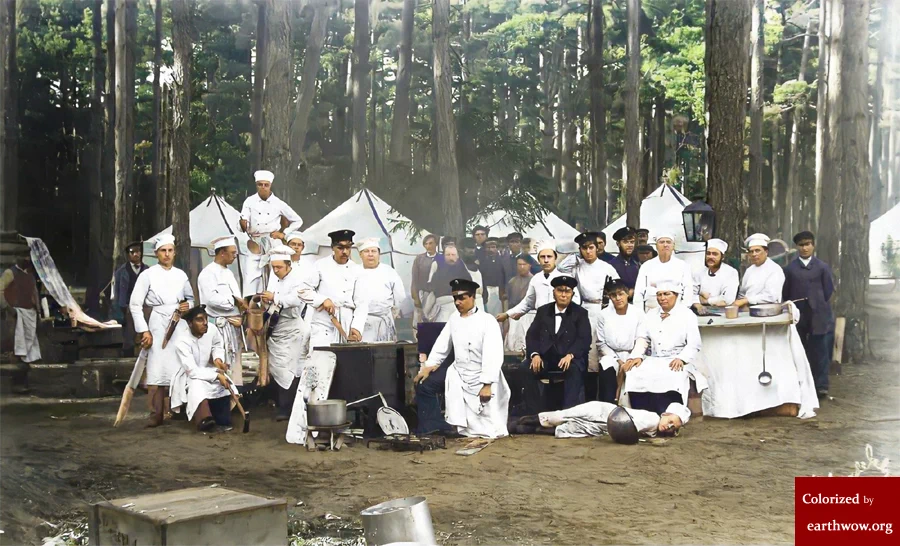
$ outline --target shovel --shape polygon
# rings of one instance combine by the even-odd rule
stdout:
[[[766,371],[765,364],[766,342],[766,325],[767,324],[763,323],[762,328],[762,349],[763,353],[762,358],[763,366],[763,370],[759,376],[758,375],[758,380],[761,385],[766,386],[770,385],[772,381],[772,375]]]

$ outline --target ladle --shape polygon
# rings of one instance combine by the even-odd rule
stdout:
[[[763,353],[762,357],[763,365],[763,370],[758,377],[758,380],[761,385],[766,386],[770,385],[772,381],[772,375],[766,371],[765,365],[766,349],[766,325],[767,324],[763,323],[762,328],[762,349]]]

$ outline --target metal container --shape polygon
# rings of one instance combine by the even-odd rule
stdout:
[[[316,402],[309,402],[307,405],[307,421],[309,425],[314,426],[323,427],[344,425],[348,422],[347,415],[346,400],[333,399]]]
[[[727,319],[734,319],[738,318],[739,314],[739,307],[732,305],[725,307],[725,315]]]
[[[413,543],[427,545],[436,545],[430,512],[425,497],[418,496],[397,499],[385,502],[366,509],[361,512],[366,544],[373,546],[380,546],[398,543]]]
[[[780,315],[783,313],[783,304],[779,303],[772,303],[768,304],[750,305],[750,316],[759,318],[766,317],[772,317]]]

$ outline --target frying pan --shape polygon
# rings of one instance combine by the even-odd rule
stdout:
[[[378,397],[381,399],[382,405],[378,410],[376,414],[376,421],[385,435],[398,434],[409,435],[409,427],[402,415],[396,410],[388,406],[381,392],[376,394],[347,404],[349,406]]]

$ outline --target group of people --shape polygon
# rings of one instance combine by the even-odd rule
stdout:
[[[299,262],[305,243],[300,216],[272,193],[273,173],[259,170],[255,175],[257,192],[245,200],[239,228],[249,236],[250,267],[245,267],[242,287],[228,268],[238,257],[237,240],[229,233],[210,242],[216,256],[198,277],[199,301],[195,303],[187,275],[174,266],[174,238],[164,234],[155,241],[157,264],[149,268],[140,263],[139,243],[128,247],[128,261],[116,275],[118,305],[127,305],[126,321],[146,362],[151,404],[150,427],[163,423],[165,397],[201,430],[230,427],[229,399],[242,382],[241,352],[250,348],[266,355],[267,365],[257,380],[260,386],[272,382],[278,420],[288,420],[287,441],[305,443],[307,402],[327,399],[336,364],[334,352],[313,350],[336,342],[397,341],[395,318],[414,315],[414,323],[442,325],[416,377],[420,433],[446,433],[495,438],[516,430],[553,425],[558,436],[603,433],[606,418],[617,404],[624,405],[642,434],[673,433],[689,421],[687,399],[692,380],[700,393],[707,383],[694,364],[702,344],[695,314],[710,313],[710,308],[799,300],[800,330],[819,392],[828,392],[829,336],[833,319],[828,302],[833,289],[829,267],[814,257],[814,235],[803,231],[794,238],[800,255],[784,270],[767,258],[768,237],[756,233],[746,241],[751,264],[742,278],[724,260],[729,246],[720,239],[708,240],[703,270],[696,273],[675,255],[674,233],[656,233],[655,249],[646,245],[650,231],[625,226],[612,234],[619,253],[606,253],[606,235],[587,231],[574,239],[579,251],[562,258],[553,242],[529,242],[516,232],[505,237],[505,248],[480,225],[463,241],[429,235],[422,240],[426,251],[415,258],[409,294],[395,269],[380,261],[379,239],[353,240],[356,234],[348,228],[330,233],[332,255],[305,266]],[[526,355],[523,364],[540,384],[550,412],[509,422],[510,389],[500,368],[508,350]],[[263,308],[268,318],[266,336],[247,335],[242,319],[250,307]],[[600,373],[596,400],[585,403],[585,376],[588,371]],[[552,408],[551,395],[562,390],[562,403]],[[363,264],[349,259],[355,246]]]

